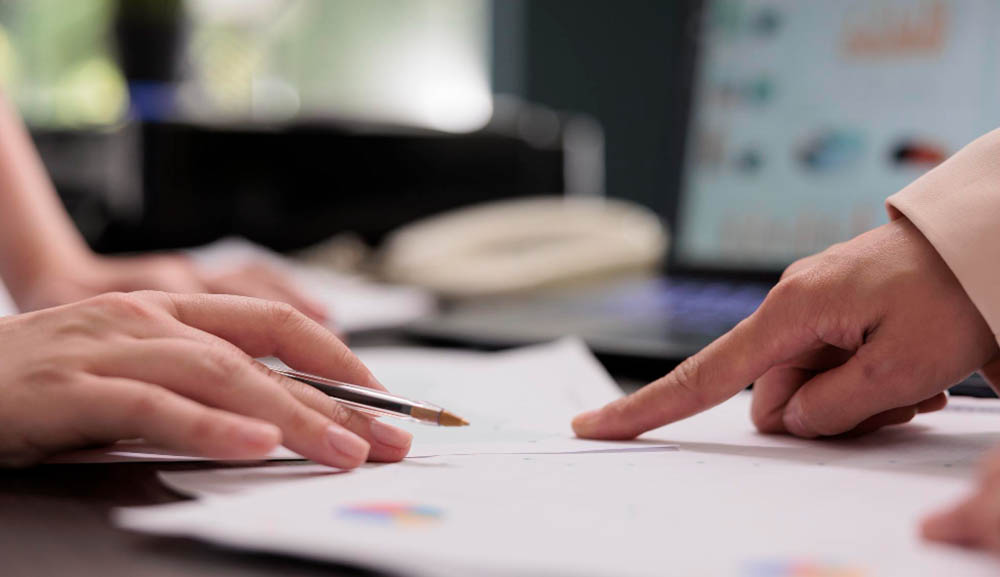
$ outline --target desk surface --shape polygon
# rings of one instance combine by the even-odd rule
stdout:
[[[51,465],[22,470],[0,470],[0,573],[7,577],[81,574],[109,577],[151,577],[184,575],[239,576],[262,576],[373,575],[355,568],[305,562],[289,558],[235,553],[188,540],[150,537],[118,530],[108,520],[113,507],[165,503],[183,499],[158,482],[155,471],[216,467],[221,465],[200,463],[170,464],[127,463],[103,465]]]
[[[185,575],[238,576],[247,577],[280,575],[284,577],[346,575],[375,575],[370,572],[351,567],[312,563],[291,558],[233,552],[189,540],[151,537],[115,529],[110,523],[109,514],[113,507],[160,504],[184,499],[160,483],[155,475],[158,470],[183,470],[227,466],[223,464],[191,463],[164,464],[126,463],[99,465],[50,465],[21,470],[0,470],[0,572],[6,577],[65,575],[83,574],[107,577],[151,577]]]

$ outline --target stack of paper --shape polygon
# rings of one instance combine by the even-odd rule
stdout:
[[[615,395],[606,374],[577,342],[495,355],[404,350],[363,352],[362,356],[391,389],[412,396],[424,396],[470,416],[475,426],[454,441],[447,432],[419,427],[414,457],[398,464],[369,465],[352,472],[329,471],[312,464],[169,474],[167,483],[204,498],[196,502],[121,511],[116,518],[125,527],[160,534],[192,536],[238,548],[285,553],[413,575],[520,575],[849,576],[994,575],[1000,566],[986,555],[922,543],[917,534],[918,519],[968,490],[976,460],[1000,439],[1000,414],[990,402],[960,401],[956,409],[921,417],[921,422],[850,441],[818,442],[754,434],[747,415],[749,399],[745,394],[703,415],[654,432],[641,442],[607,444],[600,452],[571,452],[579,441],[569,440],[568,418],[579,409],[600,404]]]
[[[189,255],[203,268],[210,271],[221,271],[252,261],[265,262],[286,273],[302,291],[324,305],[332,316],[333,328],[346,333],[400,326],[429,314],[437,308],[434,298],[425,291],[412,287],[379,284],[357,275],[350,275],[296,263],[278,254],[243,239],[231,238],[189,251]],[[0,316],[16,314],[17,310],[4,286],[0,282]]]

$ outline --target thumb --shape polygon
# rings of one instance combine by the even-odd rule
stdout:
[[[927,396],[920,393],[926,388],[916,386],[914,373],[888,351],[883,351],[879,344],[865,344],[844,364],[821,373],[808,381],[793,394],[786,405],[783,415],[783,424],[790,434],[806,438],[837,435],[850,431],[870,418],[894,409],[919,405]]]

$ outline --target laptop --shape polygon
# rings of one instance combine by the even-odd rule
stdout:
[[[606,363],[654,377],[696,352],[754,311],[787,264],[888,221],[883,200],[1000,122],[1000,36],[1000,7],[990,0],[947,2],[942,0],[847,2],[777,2],[761,0],[706,0],[694,13],[683,82],[689,87],[684,142],[679,189],[652,208],[664,216],[676,215],[671,253],[662,275],[534,296],[466,303],[410,327],[409,334],[436,341],[494,348],[536,343],[571,334],[581,336]]]

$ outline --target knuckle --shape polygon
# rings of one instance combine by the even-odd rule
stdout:
[[[267,301],[268,311],[271,317],[280,324],[283,324],[295,322],[298,311],[288,303],[277,301]]]
[[[152,303],[157,303],[162,304],[167,298],[165,291],[151,290],[141,290],[127,294],[132,297],[132,298],[141,302],[148,307]]]
[[[213,386],[221,387],[233,384],[236,380],[234,377],[243,371],[244,367],[242,360],[221,347],[196,347],[191,351],[200,361],[200,371],[211,380]]]
[[[223,423],[207,411],[194,417],[187,432],[194,439],[210,439],[215,438],[221,435],[225,427]]]
[[[831,310],[831,306],[838,301],[833,297],[838,294],[837,287],[833,286],[834,281],[830,275],[820,270],[811,269],[798,272],[782,280],[771,289],[760,308],[776,318],[787,319],[796,319],[801,322],[813,323],[826,316]]]
[[[85,301],[81,304],[88,305],[94,305],[104,310],[113,311],[117,310],[122,304],[127,297],[127,293],[121,292],[107,292]]]
[[[799,272],[782,279],[767,295],[767,300],[772,302],[777,301],[781,302],[798,299],[810,292],[812,288],[812,276],[804,272]]]
[[[122,293],[110,293],[96,297],[98,304],[115,317],[145,320],[151,319],[155,314],[155,310],[142,298],[141,293]]]
[[[269,317],[273,319],[275,326],[280,327],[290,332],[294,331],[304,324],[308,322],[308,318],[293,306],[285,302],[273,301],[267,301]]]
[[[667,378],[672,382],[669,384],[686,398],[691,400],[697,406],[704,406],[707,400],[702,386],[700,381],[702,372],[700,359],[694,357],[690,357],[677,365]]]
[[[134,419],[138,423],[148,422],[156,417],[160,412],[168,397],[166,391],[157,389],[151,387],[136,395],[131,401],[128,408],[130,418]]]
[[[331,419],[337,423],[348,428],[355,428],[351,425],[356,425],[359,419],[365,418],[361,414],[340,403],[333,402],[330,409]]]
[[[806,257],[798,260],[794,262],[783,270],[779,280],[784,280],[792,276],[806,267],[810,257]]]

